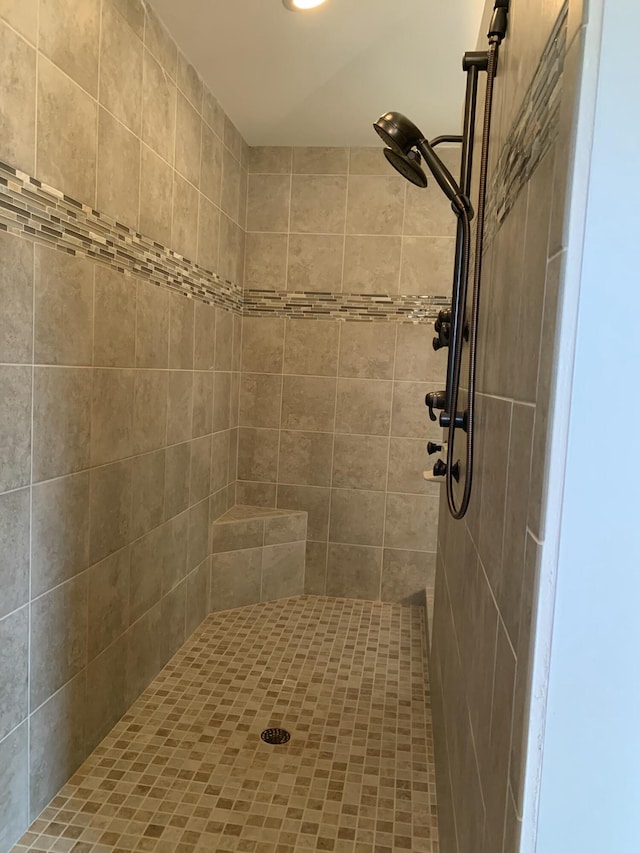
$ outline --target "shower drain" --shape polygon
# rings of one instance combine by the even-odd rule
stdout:
[[[289,732],[281,728],[268,728],[261,733],[261,739],[268,744],[280,745],[287,743],[291,737]]]

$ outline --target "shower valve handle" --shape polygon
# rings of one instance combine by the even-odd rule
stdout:
[[[452,320],[452,316],[451,311],[447,310],[441,310],[434,324],[434,328],[436,332],[440,333],[444,326],[449,326]]]
[[[425,404],[429,411],[429,416],[432,421],[436,421],[437,419],[434,409],[443,410],[446,404],[446,391],[438,391],[436,392],[428,392],[425,398]]]

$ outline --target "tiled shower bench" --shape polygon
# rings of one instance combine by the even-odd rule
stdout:
[[[307,512],[238,505],[230,509],[212,524],[211,610],[219,611],[302,594],[304,590]]]

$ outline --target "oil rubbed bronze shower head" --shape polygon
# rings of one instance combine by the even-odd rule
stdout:
[[[420,163],[420,155],[456,211],[469,213],[470,209],[469,202],[463,195],[457,183],[445,165],[440,159],[420,129],[401,113],[389,112],[380,117],[372,126],[386,145],[385,154],[386,158],[397,171],[417,186],[426,187],[428,182]]]

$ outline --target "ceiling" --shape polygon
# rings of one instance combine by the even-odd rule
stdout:
[[[332,0],[312,11],[291,13],[277,0],[149,0],[183,51],[250,145],[356,146],[376,144],[370,124],[382,113],[394,109],[405,113],[430,136],[460,131],[465,80],[460,64],[464,51],[474,49],[485,0]]]

